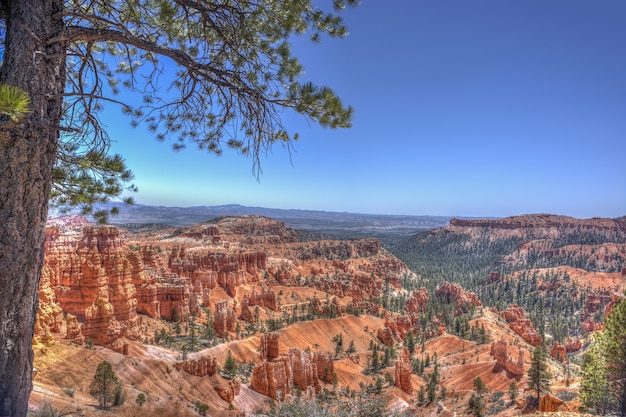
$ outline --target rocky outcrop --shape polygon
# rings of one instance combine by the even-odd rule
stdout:
[[[174,365],[177,370],[182,370],[192,375],[200,377],[207,376],[211,376],[217,374],[217,363],[216,358],[209,356],[203,356],[196,360],[190,360],[179,362]]]
[[[222,300],[217,302],[215,306],[214,319],[214,327],[218,336],[223,338],[230,332],[234,332],[236,328],[236,319],[234,310],[230,306],[228,300]]]
[[[490,350],[490,353],[496,361],[496,365],[493,370],[497,372],[502,369],[506,370],[510,374],[517,377],[524,375],[524,351],[520,348],[518,348],[518,355],[517,359],[510,358],[508,351],[509,347],[507,342],[503,339],[502,339],[492,343]]]
[[[251,324],[254,320],[254,318],[251,309],[250,311],[249,299],[247,295],[244,295],[241,302],[241,309],[239,318]]]
[[[332,354],[318,350],[313,355],[313,361],[317,367],[319,378],[323,381],[327,383],[333,383],[334,367],[334,363]]]
[[[415,328],[418,323],[417,316],[405,315],[401,316],[394,316],[385,320],[385,327],[391,329],[393,335],[403,341],[409,330],[416,334]],[[383,335],[383,337],[387,338],[387,335]]]
[[[111,226],[85,226],[81,231],[66,235],[61,235],[58,228],[52,227],[47,228],[44,267],[42,271],[42,281],[48,283],[54,294],[54,302],[65,312],[74,315],[83,325],[81,331],[85,338],[91,338],[95,344],[108,346],[119,351],[123,345],[122,338],[139,339],[139,321],[136,310],[137,302],[133,274],[137,271],[133,266],[133,255],[124,245],[119,229]],[[47,293],[41,310],[44,314],[53,303]]]
[[[454,218],[450,219],[450,226],[469,228],[468,227],[499,229],[523,229],[536,228],[545,229],[547,233],[550,228],[590,229],[588,228],[605,229],[610,231],[617,230],[626,231],[626,220],[622,218],[616,219],[601,218],[583,219],[578,219],[566,216],[553,215],[547,214],[529,214],[531,215],[514,216],[501,219],[462,219]]]
[[[290,394],[293,387],[292,371],[287,357],[276,358],[272,361],[260,361],[254,365],[250,388],[264,395],[274,399],[284,399],[286,395]]]
[[[533,346],[538,346],[542,344],[542,339],[531,320],[526,317],[526,313],[524,309],[516,304],[512,304],[507,309],[500,313],[503,318],[508,322],[511,329],[513,330],[525,340]]]
[[[271,333],[262,336],[260,344],[260,360],[255,364],[251,381],[251,388],[260,393],[275,399],[283,399],[292,392],[295,386],[304,392],[313,391],[318,394],[321,389],[320,379],[327,381],[332,381],[334,370],[330,354],[325,354],[321,352],[312,353],[295,348],[290,348],[287,354],[278,354],[278,333]],[[320,372],[319,366],[323,366],[325,368]]]
[[[177,321],[184,320],[190,313],[190,279],[186,278],[180,278],[173,274],[166,277],[156,288],[156,299],[150,305],[157,307],[161,318],[170,321]]]
[[[280,311],[280,307],[277,302],[277,296],[275,292],[270,287],[262,286],[261,291],[257,291],[257,287],[253,288],[252,294],[249,297],[249,306],[255,306],[266,307],[274,311]]]
[[[425,312],[428,304],[429,299],[429,295],[427,290],[423,287],[416,291],[413,291],[411,295],[407,300],[405,308],[405,312],[410,313],[417,314]]]
[[[568,337],[564,343],[565,348],[567,353],[568,351],[569,353],[578,351],[582,348],[582,344],[579,338],[578,337],[572,338],[573,337]]]
[[[279,355],[279,333],[267,333],[262,335],[260,342],[260,359],[263,361],[270,361],[277,358]]]
[[[381,342],[382,343],[387,346],[391,346],[394,342],[393,332],[391,328],[387,327],[385,327],[381,329],[378,329],[377,333],[377,337]]]
[[[443,299],[449,303],[454,302],[456,306],[456,314],[459,315],[471,310],[473,308],[482,306],[482,304],[476,295],[463,289],[459,284],[455,284],[448,282],[444,282],[444,284],[437,288],[435,295],[438,297]]]
[[[550,353],[552,357],[561,362],[565,361],[566,357],[566,351],[567,353],[565,346],[557,342],[555,342],[552,347]]]
[[[297,348],[290,348],[288,353],[289,359],[289,363],[292,373],[292,380],[294,385],[305,391],[312,386],[317,394],[321,389],[319,373],[317,366],[310,352],[302,351]]]
[[[401,389],[410,395],[413,391],[412,383],[411,380],[412,370],[409,351],[406,347],[403,347],[399,354],[397,359],[395,363],[395,386]]]
[[[238,395],[240,391],[240,383],[238,379],[234,379],[226,383],[218,384],[214,388],[218,395],[225,401],[231,404],[237,394]]]
[[[574,404],[570,404],[547,392],[541,399],[539,403],[539,412],[547,413],[564,412],[578,412],[577,408]]]
[[[71,342],[79,345],[83,345],[85,341],[85,338],[81,331],[80,326],[77,319],[74,315],[68,313],[66,316],[66,334],[65,338]]]

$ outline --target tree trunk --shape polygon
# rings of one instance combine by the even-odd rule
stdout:
[[[28,409],[28,401],[32,387],[33,354],[32,343],[38,300],[38,287],[43,258],[44,232],[51,186],[52,170],[56,155],[63,101],[58,95],[63,92],[65,80],[65,47],[62,43],[47,44],[49,39],[63,34],[64,27],[62,18],[63,0],[4,0],[0,2],[6,24],[5,47],[0,77],[1,82],[19,87],[27,92],[31,100],[30,113],[18,122],[11,121],[8,117],[0,116],[0,416],[25,416]]]

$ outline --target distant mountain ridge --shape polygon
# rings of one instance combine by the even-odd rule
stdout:
[[[109,209],[115,206],[119,208],[119,214],[110,217],[111,224],[131,229],[140,229],[148,225],[158,228],[165,226],[188,226],[225,216],[260,215],[283,222],[290,228],[322,234],[343,237],[390,237],[407,236],[417,232],[439,228],[449,224],[450,216],[427,216],[365,214],[311,210],[266,208],[262,207],[252,207],[236,204],[213,206],[176,207],[156,206],[137,204],[129,206],[121,204],[108,203],[97,207],[97,209]]]

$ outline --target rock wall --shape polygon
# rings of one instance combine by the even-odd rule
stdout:
[[[287,354],[279,354],[278,349],[279,333],[271,333],[262,335],[260,343],[260,360],[255,364],[251,381],[251,388],[260,393],[274,399],[283,399],[292,392],[295,387],[299,388],[302,392],[320,392],[321,388],[320,380],[332,382],[334,372],[334,368],[331,355],[320,351],[313,354],[307,351],[303,351],[297,348],[290,348]]]
[[[445,299],[449,302],[455,301],[456,307],[456,314],[458,315],[463,314],[464,311],[469,311],[475,307],[480,307],[482,304],[478,298],[474,293],[465,290],[458,284],[448,282],[444,282],[435,292],[435,296]]]
[[[397,359],[395,363],[395,386],[401,389],[410,395],[413,391],[412,383],[411,381],[412,369],[410,361],[410,355],[408,349],[405,347],[403,347],[399,354]]]
[[[526,317],[526,313],[524,309],[516,304],[512,304],[507,309],[500,313],[509,324],[510,328],[513,330],[525,340],[533,346],[538,346],[542,344],[542,339],[531,320]]]
[[[490,353],[496,361],[496,366],[507,371],[510,374],[514,376],[520,376],[524,375],[524,352],[520,347],[518,351],[518,356],[515,360],[509,356],[508,348],[509,349],[508,343],[503,339],[502,339],[492,343],[490,350]]]
[[[45,257],[40,290],[44,295],[40,308],[40,316],[55,329],[56,324],[50,318],[49,311],[55,311],[55,304],[65,312],[74,315],[82,325],[81,331],[85,338],[91,338],[95,344],[108,346],[119,351],[123,345],[122,338],[139,339],[139,319],[137,315],[137,300],[133,274],[137,273],[136,260],[123,243],[119,229],[109,226],[87,226],[77,233],[62,235],[57,227],[47,227],[46,232]]]
[[[209,356],[203,356],[196,360],[190,360],[179,362],[174,365],[177,370],[182,370],[192,375],[200,377],[216,375],[217,371],[217,363],[216,358]]]
[[[214,315],[214,327],[218,335],[223,338],[230,332],[234,332],[236,328],[236,319],[234,310],[231,308],[228,300],[222,300],[216,303]]]

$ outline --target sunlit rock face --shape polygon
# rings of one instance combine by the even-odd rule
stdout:
[[[524,309],[516,304],[512,304],[505,310],[501,314],[509,324],[510,328],[513,330],[525,340],[533,346],[538,346],[542,344],[542,339],[531,320],[526,317],[526,313]]]
[[[524,351],[520,348],[518,348],[518,354],[517,358],[512,358],[509,354],[509,345],[505,340],[501,339],[492,343],[490,350],[490,353],[496,361],[496,366],[506,370],[509,373],[514,376],[520,376],[524,375]]]
[[[211,376],[217,374],[217,363],[216,358],[209,356],[203,356],[196,360],[189,360],[181,362],[175,364],[176,369],[184,371],[192,375],[200,377],[207,376]]]
[[[44,296],[40,308],[40,314],[55,331],[60,330],[48,312],[58,309],[71,314],[82,324],[80,331],[85,338],[90,339],[96,344],[121,349],[123,345],[117,342],[123,338],[139,339],[139,318],[137,314],[137,301],[133,275],[142,270],[137,264],[140,260],[123,244],[119,229],[109,226],[86,226],[74,233],[61,234],[60,228],[52,226],[46,229],[45,258],[40,289]],[[75,337],[79,333],[72,323],[71,331]]]
[[[410,355],[408,349],[405,347],[403,347],[399,354],[397,359],[395,363],[395,386],[396,386],[409,394],[411,394],[413,391],[411,379],[412,369],[410,361]]]
[[[260,393],[274,399],[284,399],[286,395],[290,395],[295,387],[299,388],[303,392],[313,392],[318,393],[322,390],[320,380],[327,382],[332,382],[334,373],[334,365],[331,354],[319,351],[314,354],[297,348],[290,348],[287,354],[280,354],[278,350],[279,335],[275,333],[262,335],[260,343],[260,361],[255,364],[251,381],[251,388]]]

